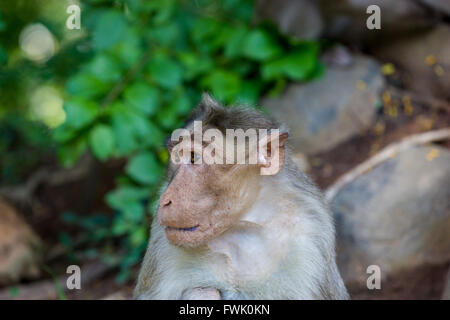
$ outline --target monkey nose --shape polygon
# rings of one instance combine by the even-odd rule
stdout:
[[[169,199],[166,199],[168,200],[164,200],[162,203],[162,207],[161,205],[162,208],[166,208],[170,206],[172,203],[173,202]]]

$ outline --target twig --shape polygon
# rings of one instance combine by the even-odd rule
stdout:
[[[34,191],[47,177],[51,172],[48,168],[44,168],[35,172],[24,184],[12,187],[4,187],[0,188],[0,195],[14,202],[22,204],[30,204],[31,202],[32,195]]]
[[[378,153],[342,176],[331,186],[326,190],[325,195],[326,200],[330,202],[342,188],[354,180],[359,176],[371,170],[383,162],[393,157],[400,152],[413,146],[425,144],[431,142],[443,140],[450,138],[450,128],[443,128],[445,129],[436,130],[410,136],[405,138],[399,142],[391,144],[386,147]]]
[[[56,186],[69,182],[78,180],[88,173],[92,162],[88,157],[83,161],[79,162],[78,166],[68,169],[60,169],[55,171],[53,168],[43,168],[32,174],[26,182],[22,184],[14,186],[8,186],[0,188],[0,195],[10,200],[11,201],[24,206],[29,205],[33,202],[33,195],[39,186],[44,183],[48,183],[49,185]]]

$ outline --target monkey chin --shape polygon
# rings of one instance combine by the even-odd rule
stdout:
[[[173,245],[181,247],[192,248],[198,247],[206,244],[214,235],[214,231],[210,228],[204,228],[200,225],[196,225],[196,226],[185,228],[165,227],[165,232],[167,240]]]

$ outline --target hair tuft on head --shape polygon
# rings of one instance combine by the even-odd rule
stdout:
[[[206,92],[202,93],[202,95],[200,105],[207,110],[204,111],[206,111],[209,109],[218,109],[222,108],[221,104],[216,100],[209,94],[209,93]]]

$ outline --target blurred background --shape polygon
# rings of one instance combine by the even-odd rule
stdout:
[[[0,0],[0,299],[129,299],[148,240],[148,232],[168,156],[163,144],[167,135],[181,124],[206,90],[223,103],[257,107],[286,123],[291,129],[290,141],[296,163],[326,192],[336,221],[339,267],[353,299],[438,299],[450,297],[450,141],[450,0],[281,0],[14,0]],[[82,290],[66,289],[66,268],[73,264],[82,267]],[[368,265],[381,267],[381,290],[369,290],[366,285]],[[366,13],[369,5],[379,5],[381,29],[368,29],[367,22],[374,12]]]

